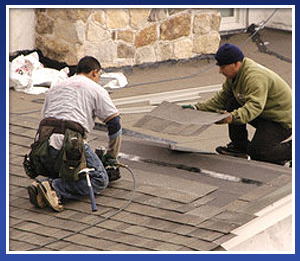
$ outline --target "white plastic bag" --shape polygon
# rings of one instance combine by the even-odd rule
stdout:
[[[70,68],[66,67],[59,71],[55,69],[48,68],[44,68],[43,64],[39,63],[39,57],[37,51],[25,56],[21,55],[15,58],[10,64],[9,87],[13,87],[17,91],[21,91],[30,94],[38,94],[45,93],[51,85],[68,78],[69,69]]]
[[[58,82],[64,80],[68,78],[69,69],[70,68],[66,67],[59,71],[55,69],[49,68],[42,68],[37,70],[33,70],[32,75],[32,80],[33,86],[45,86],[49,87]]]
[[[103,73],[100,78],[100,83],[104,88],[108,88],[113,89],[126,87],[128,83],[126,76],[122,73]]]
[[[32,86],[32,77],[33,65],[31,61],[26,59],[23,55],[21,55],[17,57],[10,63],[10,87],[12,87],[17,91],[22,91],[28,89]]]

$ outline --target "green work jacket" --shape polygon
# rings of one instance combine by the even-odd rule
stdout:
[[[198,110],[217,112],[221,110],[225,110],[225,104],[234,96],[241,107],[231,112],[234,124],[245,124],[250,122],[259,116],[264,119],[277,122],[286,128],[292,128],[292,92],[289,86],[279,75],[248,58],[244,58],[238,73],[234,80],[230,79],[226,79],[221,90],[213,97],[206,101],[195,105]]]

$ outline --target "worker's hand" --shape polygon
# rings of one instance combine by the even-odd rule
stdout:
[[[184,109],[191,109],[196,110],[196,107],[194,105],[188,104],[190,105],[182,105],[181,107]]]
[[[102,158],[102,162],[104,166],[104,167],[109,166],[117,166],[118,164],[117,159],[113,157],[106,153],[107,154],[104,154]]]
[[[218,125],[223,124],[228,124],[232,123],[233,119],[232,114],[227,112],[228,111],[221,111],[223,112],[219,112],[223,114],[228,114],[228,117],[225,118],[219,121],[215,122],[215,124],[220,124]]]

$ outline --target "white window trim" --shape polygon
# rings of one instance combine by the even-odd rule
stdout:
[[[220,33],[230,31],[244,29],[248,26],[247,23],[247,9],[234,9],[234,16],[232,17],[226,17],[222,18],[220,27],[219,31]]]

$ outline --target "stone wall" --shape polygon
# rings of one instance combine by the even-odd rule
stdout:
[[[212,9],[51,9],[36,9],[36,47],[41,49],[45,56],[74,65],[83,55],[91,55],[99,59],[103,67],[118,67],[157,62],[172,59],[184,59],[206,54],[215,53],[219,45],[220,37],[218,32],[221,20],[219,13]]]

